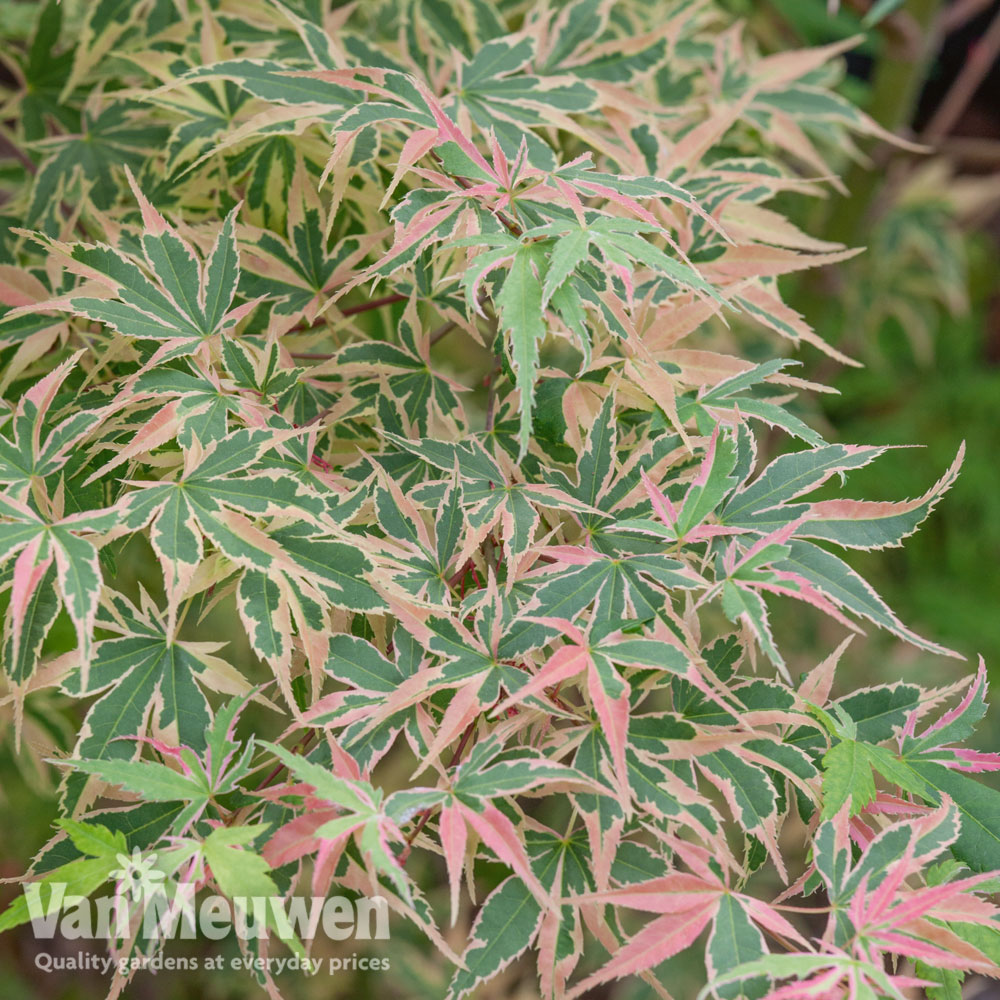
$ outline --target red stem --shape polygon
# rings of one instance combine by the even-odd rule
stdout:
[[[431,806],[422,812],[416,826],[406,837],[406,844],[397,859],[400,866],[405,864],[411,852],[413,843],[428,821],[435,807]],[[464,752],[473,733],[478,719],[478,715],[466,728],[456,749],[453,754],[447,768],[452,767]]]
[[[372,299],[365,303],[347,307],[341,310],[342,315],[347,316],[354,315],[386,306],[407,300],[408,296],[399,293],[395,293],[376,299]]]

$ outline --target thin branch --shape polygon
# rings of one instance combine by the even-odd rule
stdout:
[[[495,208],[488,209],[506,229],[514,236],[518,238],[524,233],[520,225],[500,210]],[[474,187],[473,183],[465,178],[451,173],[445,168],[443,162],[437,154],[432,151],[431,156],[436,162],[439,168],[465,190]]]
[[[971,50],[965,64],[924,130],[923,137],[929,140],[937,140],[950,132],[976,93],[1000,52],[1000,12],[997,12],[984,35]]]
[[[946,0],[911,0],[906,11],[919,27],[923,45],[918,59],[910,55],[904,57],[888,49],[876,64],[867,111],[882,127],[893,133],[909,122],[929,64],[939,45],[938,16]],[[828,202],[822,227],[826,239],[853,247],[859,242],[883,181],[882,173],[857,161],[844,177],[844,188],[851,193],[849,198],[834,198]],[[829,294],[827,270],[816,269],[805,278],[804,289],[809,293],[804,300],[807,321],[815,328],[825,327],[837,300]],[[864,144],[867,152],[871,147],[871,142]]]
[[[429,346],[433,347],[437,343],[452,330],[458,326],[457,321],[448,321],[440,326],[431,333],[429,340]]]
[[[887,43],[894,48],[896,56],[900,58],[919,58],[922,41],[922,31],[917,21],[906,8],[902,8],[881,19],[875,29],[885,37]],[[846,0],[846,5],[858,12],[861,16],[867,15],[874,5],[874,0]]]
[[[432,347],[459,324],[455,321],[448,321],[437,328],[430,334],[429,343]],[[335,355],[331,353],[315,352],[291,352],[291,357],[295,359],[323,361],[332,359]],[[375,308],[378,306],[370,303],[366,308]],[[377,305],[384,305],[389,303],[382,301]],[[355,311],[363,311],[356,308]],[[351,314],[345,311],[345,315]]]
[[[491,433],[494,427],[496,404],[496,376],[499,374],[501,365],[499,356],[495,361],[494,365],[488,377],[488,387],[486,410],[485,430],[487,434]]]
[[[342,316],[353,316],[407,300],[408,296],[399,293],[395,293],[341,309],[340,312]],[[311,322],[303,320],[287,331],[288,334],[300,333],[305,332],[319,325],[323,314],[319,314]],[[292,355],[296,356],[308,356],[306,355]]]
[[[312,426],[319,423],[333,412],[334,407],[332,406],[322,410],[307,420],[301,425],[303,428]]]
[[[494,359],[494,364],[488,376],[488,390],[486,408],[485,430],[487,435],[493,432],[496,412],[496,380],[501,368],[501,360],[499,356]],[[488,568],[496,579],[499,562],[491,533],[487,533],[482,544],[482,552]],[[494,483],[489,481],[489,489],[494,489]]]
[[[397,857],[397,861],[400,866],[404,866],[411,852],[413,843],[416,838],[426,825],[435,807],[432,806],[422,811],[415,827],[407,836],[405,846]],[[448,768],[452,768],[464,752],[474,732],[479,717],[477,716],[469,724],[463,734],[460,741],[449,762]]]
[[[37,166],[27,153],[18,146],[15,140],[4,127],[0,127],[0,154],[8,153],[22,165],[27,171],[33,175],[37,173]]]
[[[946,136],[938,143],[938,147],[941,151],[957,160],[974,167],[984,167],[996,169],[1000,166],[1000,141],[994,139],[963,136]]]
[[[408,296],[399,293],[395,293],[376,299],[372,299],[367,302],[345,308],[340,310],[342,315],[347,316],[355,315],[407,300]]]
[[[949,33],[961,27],[973,18],[991,6],[994,0],[954,0],[951,6],[945,10],[941,16],[941,26],[944,33]]]
[[[243,807],[234,809],[225,819],[225,826],[239,825],[257,806],[252,804]],[[272,785],[287,767],[284,763],[278,763],[269,773],[253,790],[260,791]],[[317,731],[313,728],[301,738],[291,751],[294,754],[304,754],[315,737]]]

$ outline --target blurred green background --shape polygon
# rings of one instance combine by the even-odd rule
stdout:
[[[886,127],[927,143],[924,155],[874,144],[863,150],[869,162],[855,166],[844,156],[847,196],[833,194],[821,205],[791,196],[778,207],[814,236],[869,248],[861,257],[822,274],[804,276],[784,287],[790,301],[832,343],[864,364],[855,370],[829,362],[812,350],[802,355],[805,377],[831,384],[838,392],[807,403],[805,413],[831,440],[907,445],[851,477],[845,491],[852,496],[887,500],[920,495],[946,470],[964,439],[968,453],[962,475],[927,523],[900,549],[855,555],[853,561],[909,626],[973,658],[983,654],[995,680],[1000,678],[1000,299],[1000,4],[990,0],[843,0],[835,14],[825,0],[718,0],[743,19],[761,48],[772,51],[863,36],[849,54],[841,89]],[[14,757],[10,741],[0,738],[0,806],[2,810],[0,879],[19,876],[48,834],[55,811],[55,799],[37,794],[52,779],[46,768]],[[392,975],[381,977],[354,975],[281,980],[289,997],[441,997],[448,973],[427,954],[421,941],[401,936],[391,942]],[[103,996],[107,983],[95,973],[33,974],[30,934],[0,937],[0,997],[73,1000]],[[843,662],[843,687],[863,685],[876,664],[880,683],[910,671],[928,685],[951,683],[971,666],[929,659],[902,648],[883,634],[856,640]],[[127,992],[129,997],[243,997],[256,992],[244,974],[141,974]],[[812,666],[839,642],[841,631],[776,605],[775,629],[801,670]],[[2,63],[20,60],[31,35],[39,3],[0,0],[0,89],[17,86]],[[511,972],[491,986],[489,996],[532,997],[532,977]],[[49,727],[66,724],[61,705],[39,704],[32,722]],[[679,964],[677,998],[695,994],[698,972]],[[650,996],[647,987],[621,985],[606,994],[620,999]],[[979,734],[983,744],[1000,743],[1000,712]],[[14,164],[0,130],[0,174]],[[754,352],[753,333],[740,330],[745,351]],[[0,903],[16,892],[15,886],[0,886]],[[784,445],[777,435],[764,446],[773,452]],[[73,743],[68,726],[61,743]]]

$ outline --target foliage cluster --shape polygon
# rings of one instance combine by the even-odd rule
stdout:
[[[147,0],[142,3],[45,4],[2,117],[18,117],[22,174],[7,178],[0,317],[0,544],[5,702],[15,739],[43,757],[51,743],[44,706],[54,690],[87,704],[60,786],[61,830],[37,855],[32,877],[90,895],[107,883],[123,849],[153,850],[164,869],[231,897],[346,889],[381,896],[455,965],[448,996],[465,996],[531,950],[542,995],[569,998],[629,975],[668,997],[662,963],[689,948],[704,952],[708,994],[722,998],[896,997],[922,982],[950,997],[964,973],[1000,974],[992,870],[1000,867],[1000,796],[967,774],[1000,767],[1000,757],[963,747],[985,712],[985,669],[963,685],[924,689],[904,679],[834,694],[838,650],[794,678],[772,635],[766,600],[791,602],[857,632],[863,620],[932,655],[958,655],[911,631],[837,551],[896,547],[926,518],[958,473],[961,457],[916,500],[814,499],[813,492],[882,457],[886,446],[829,443],[797,413],[796,394],[824,389],[793,373],[792,347],[853,365],[781,300],[780,276],[849,258],[855,251],[808,236],[768,204],[780,196],[821,196],[839,151],[882,130],[835,91],[844,44],[764,56],[709,2],[525,4],[461,0],[360,4]],[[469,929],[458,950],[438,908],[433,866],[414,876],[417,855],[441,858],[452,920]],[[206,636],[204,623],[220,613],[241,626],[252,658]],[[739,332],[752,323],[770,334],[771,357],[741,357]],[[117,561],[138,548],[158,569],[151,581],[118,576]],[[240,724],[251,700],[277,719],[272,741]],[[767,461],[763,433],[788,435],[795,449]],[[28,920],[23,899],[0,916],[0,929]],[[53,651],[58,622],[72,626],[72,650]]]

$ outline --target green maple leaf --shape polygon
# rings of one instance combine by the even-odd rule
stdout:
[[[116,179],[122,165],[138,171],[147,157],[166,140],[166,129],[143,118],[139,106],[119,100],[94,114],[84,109],[77,134],[40,139],[33,145],[44,158],[36,175],[25,219],[26,225],[57,234],[61,222],[60,199],[68,196],[77,178],[82,193],[100,210],[109,209],[119,197],[120,185]]]
[[[134,259],[109,246],[78,243],[67,246],[48,241],[56,252],[68,257],[69,267],[83,270],[113,293],[113,299],[71,294],[50,305],[112,327],[124,336],[160,342],[158,361],[193,353],[199,345],[233,326],[248,309],[231,309],[239,277],[239,256],[235,235],[235,210],[224,221],[208,259],[202,264],[199,255],[166,221],[131,182],[143,213],[144,229],[141,241],[145,271]]]
[[[135,753],[134,745],[125,737],[143,736],[151,704],[158,706],[156,722],[159,729],[174,728],[181,743],[197,750],[203,749],[212,714],[200,685],[214,686],[230,682],[230,677],[216,678],[218,664],[202,645],[175,642],[167,633],[165,623],[153,613],[140,611],[118,593],[109,595],[109,619],[101,623],[119,633],[118,637],[98,642],[87,678],[75,671],[65,682],[66,689],[77,696],[100,694],[87,713],[75,751],[76,758],[89,761],[128,761]],[[83,773],[67,776],[63,801],[69,809],[77,802],[87,783]]]
[[[56,912],[64,905],[74,905],[78,897],[88,897],[106,882],[113,871],[121,867],[121,857],[128,851],[125,837],[120,831],[113,832],[100,824],[79,822],[63,817],[56,822],[68,835],[74,846],[83,856],[47,871],[39,881],[37,889],[40,915],[45,916]],[[16,898],[0,916],[0,933],[33,919],[27,894]],[[49,887],[48,894],[42,891]]]

